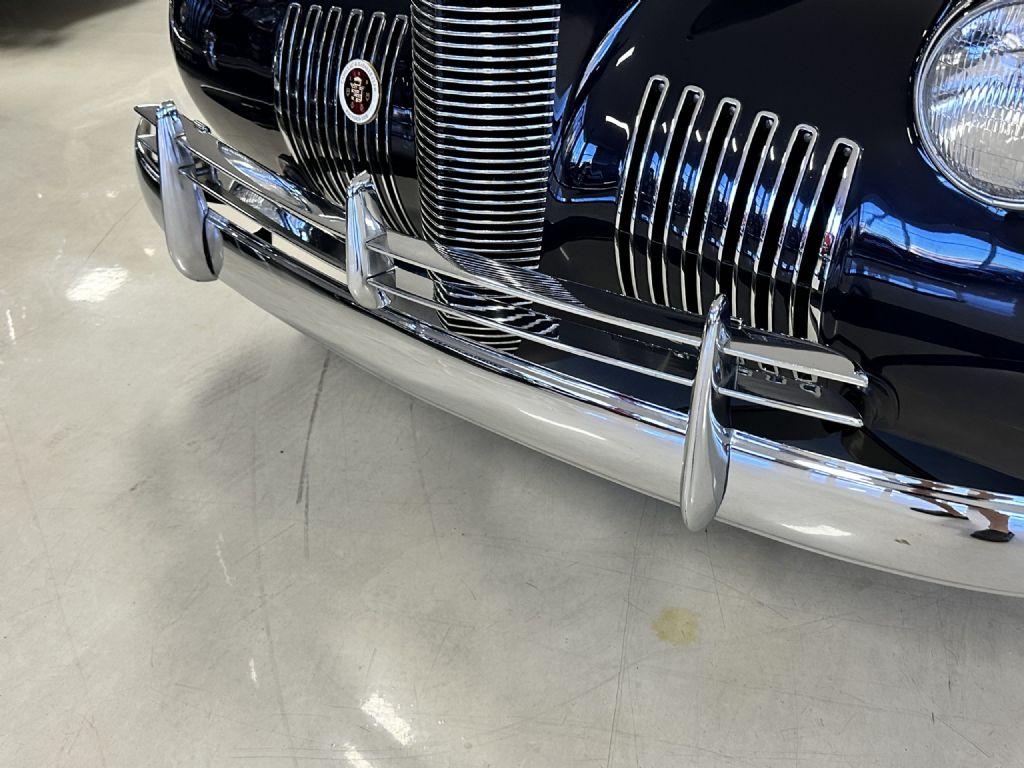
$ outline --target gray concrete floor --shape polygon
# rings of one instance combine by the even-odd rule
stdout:
[[[183,96],[165,37],[166,0],[68,0],[58,3],[0,0],[0,762],[1,766],[450,766],[645,766],[853,766],[1024,766],[1024,602],[936,587],[831,561],[719,526],[696,538],[683,533],[677,512],[480,431],[375,381],[217,285],[194,285],[178,277],[136,189],[130,149],[135,102]]]

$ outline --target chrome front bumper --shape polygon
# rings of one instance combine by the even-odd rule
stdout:
[[[1019,525],[1024,518],[1024,499],[902,476],[800,450],[729,428],[730,401],[748,402],[856,427],[860,417],[836,387],[862,388],[867,380],[848,360],[814,345],[746,331],[727,322],[725,302],[718,302],[702,328],[683,321],[631,322],[599,312],[582,288],[465,253],[440,252],[426,243],[387,231],[378,214],[371,182],[358,176],[349,187],[347,215],[214,138],[205,127],[180,116],[172,104],[137,108],[142,117],[135,144],[140,180],[151,209],[164,226],[171,258],[182,273],[195,280],[222,280],[245,297],[364,368],[417,397],[501,435],[640,492],[680,506],[687,526],[698,531],[714,519],[833,557],[910,576],[984,591],[1024,596],[1024,563],[1019,543],[993,545],[970,539],[970,529],[987,526],[986,515],[1006,515]],[[526,300],[556,316],[613,328],[624,354],[614,359],[549,338],[526,338],[595,361],[692,388],[690,415],[643,402],[451,334],[429,319],[441,308],[431,300],[429,274],[440,274]],[[954,506],[972,517],[971,523],[928,515]],[[671,352],[672,365],[645,365],[654,349]],[[759,370],[792,372],[789,377],[761,376]]]

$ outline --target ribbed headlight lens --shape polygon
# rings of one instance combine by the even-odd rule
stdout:
[[[1013,209],[1024,209],[1024,3],[1006,0],[985,3],[951,22],[932,42],[925,56],[917,79],[916,94],[917,122],[927,153],[942,172],[958,187],[985,203]]]

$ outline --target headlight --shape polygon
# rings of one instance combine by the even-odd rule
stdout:
[[[916,80],[916,119],[926,152],[942,173],[959,188],[986,204],[1024,211],[1024,3],[1007,0],[994,0],[954,18],[936,35],[926,51]]]

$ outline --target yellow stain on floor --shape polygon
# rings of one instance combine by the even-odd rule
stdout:
[[[695,643],[698,638],[699,616],[691,611],[680,608],[665,608],[651,626],[658,638],[668,644],[678,647],[686,647]]]

